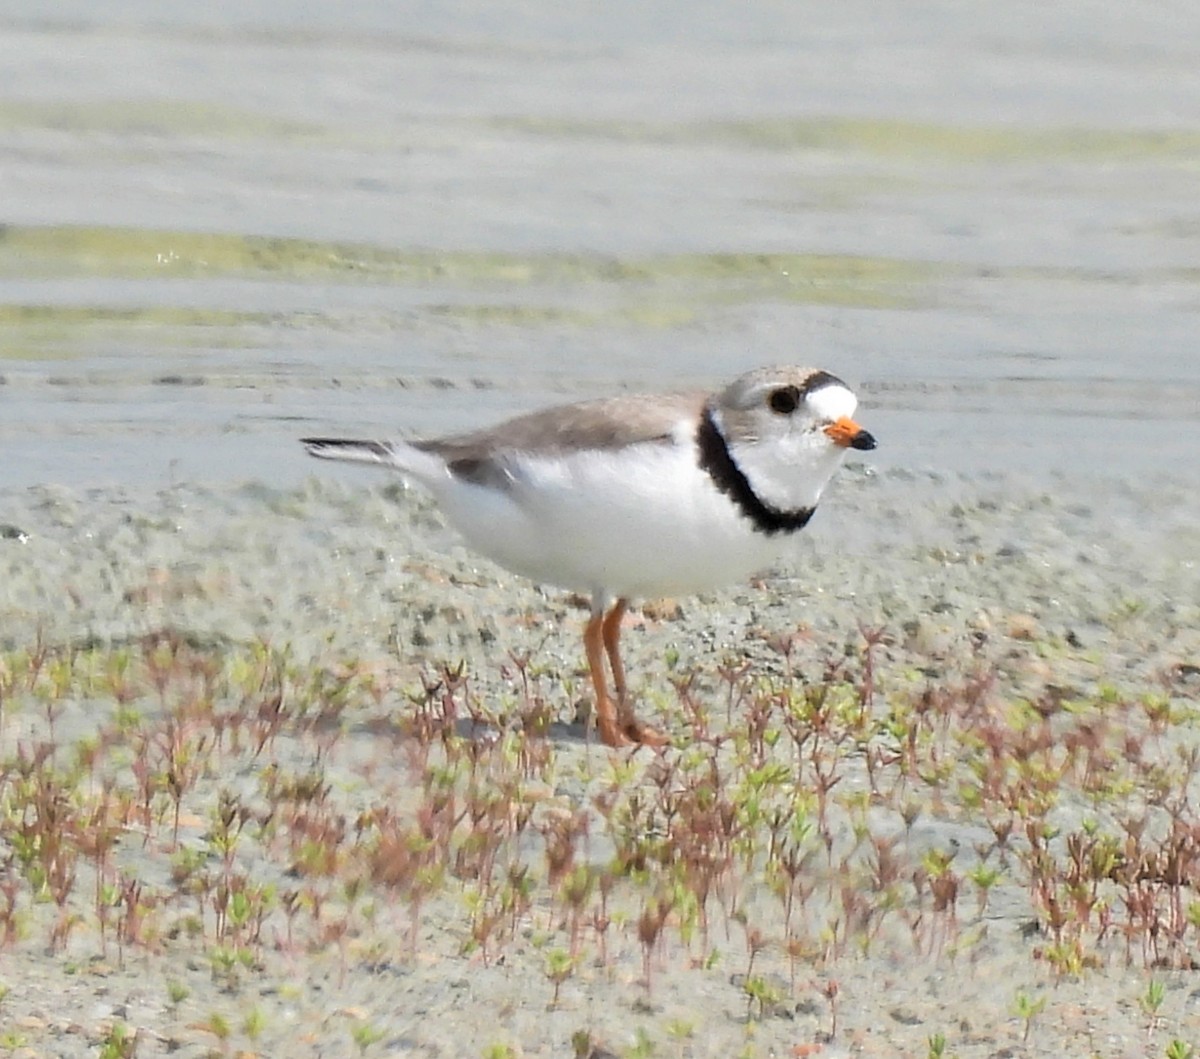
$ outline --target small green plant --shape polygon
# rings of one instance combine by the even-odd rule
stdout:
[[[202,1028],[213,1035],[221,1043],[223,1047],[227,1047],[232,1031],[229,1021],[221,1014],[217,1012],[211,1012],[208,1017],[202,1024]]]
[[[553,985],[552,1007],[556,1007],[559,1002],[559,997],[562,984],[573,974],[576,966],[576,958],[564,949],[553,949],[545,956],[544,973]]]
[[[1157,1025],[1159,1012],[1165,998],[1165,985],[1161,980],[1151,979],[1147,984],[1145,993],[1138,998],[1138,1005],[1149,1020],[1148,1030],[1152,1035]]]
[[[976,885],[978,900],[977,911],[981,917],[986,910],[991,888],[1001,879],[1001,871],[997,868],[981,862],[967,873],[969,879]]]
[[[681,1058],[684,1053],[684,1042],[694,1037],[695,1033],[695,1024],[681,1019],[673,1019],[666,1026],[667,1034],[678,1043],[678,1054]]]
[[[167,983],[167,991],[169,1003],[173,1008],[177,1008],[190,995],[190,991],[187,986],[175,980],[172,980]]]
[[[369,1048],[383,1038],[385,1034],[382,1029],[366,1022],[359,1022],[351,1030],[351,1035],[355,1045],[358,1049],[360,1055],[364,1055]]]
[[[119,1021],[114,1023],[104,1038],[98,1053],[99,1059],[130,1059],[135,1054],[136,1044],[136,1035],[131,1033],[125,1024]]]
[[[1167,1046],[1164,1053],[1165,1059],[1193,1059],[1196,1053],[1192,1046],[1181,1040],[1176,1038],[1171,1041]]]
[[[638,1027],[635,1032],[635,1041],[623,1054],[623,1059],[651,1059],[656,1053],[656,1047],[653,1040],[643,1027]]]
[[[1034,1000],[1023,990],[1019,990],[1014,1001],[1013,1011],[1023,1022],[1022,1042],[1027,1044],[1033,1021],[1045,1008],[1047,1003],[1047,998],[1042,996]]]
[[[255,1005],[246,1015],[242,1023],[242,1031],[252,1043],[256,1042],[266,1027],[266,1015]]]
[[[481,1054],[481,1059],[517,1059],[517,1051],[510,1045],[496,1042],[486,1046]]]
[[[945,1035],[939,1031],[927,1037],[928,1050],[927,1055],[927,1059],[953,1059],[953,1053],[947,1052],[947,1041]]]
[[[1041,956],[1059,977],[1080,977],[1085,969],[1094,964],[1094,958],[1084,951],[1083,942],[1078,938],[1072,938],[1046,944],[1041,950]]]
[[[762,975],[750,975],[744,979],[742,988],[747,997],[747,1017],[750,1018],[752,1007],[757,1006],[757,1017],[761,1019],[767,1017],[779,1004],[783,998],[783,993]]]
[[[225,991],[234,992],[240,983],[240,977],[245,970],[253,966],[255,957],[248,949],[232,946],[216,945],[209,952],[209,960],[213,979],[221,983]]]

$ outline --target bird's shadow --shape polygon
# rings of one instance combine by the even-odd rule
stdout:
[[[529,733],[541,736],[554,743],[598,743],[593,731],[585,722],[574,722],[552,721],[539,733]],[[471,718],[460,718],[454,723],[455,733],[464,739],[485,741],[498,740],[506,729]],[[522,727],[513,724],[508,730],[519,731]]]
[[[520,731],[520,725],[511,725],[505,728],[472,717],[458,718],[446,725],[439,722],[430,723],[422,732],[422,724],[410,717],[390,716],[366,719],[351,726],[349,731],[355,735],[365,735],[373,737],[386,737],[398,742],[405,739],[418,738],[423,734],[435,738],[447,727],[452,728],[454,735],[466,741],[487,744],[498,742],[506,730]],[[551,721],[539,735],[556,745],[573,743],[603,745],[596,737],[590,726],[583,722]]]

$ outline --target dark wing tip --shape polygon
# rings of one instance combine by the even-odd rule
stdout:
[[[392,449],[387,443],[368,440],[336,438],[310,438],[299,439],[309,454],[319,458],[356,460],[366,462],[376,461],[387,462],[392,454]]]
[[[312,454],[316,454],[321,451],[330,451],[343,449],[351,445],[357,446],[366,443],[358,442],[352,442],[345,439],[310,437],[300,439],[300,443]]]

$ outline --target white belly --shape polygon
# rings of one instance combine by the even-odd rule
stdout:
[[[641,598],[690,593],[715,588],[741,580],[777,561],[791,546],[787,533],[771,537],[754,530],[752,525],[697,467],[690,449],[672,445],[648,444],[622,450],[619,462],[612,453],[583,453],[558,461],[529,461],[507,491],[448,478],[429,483],[448,518],[472,547],[511,570],[537,580],[591,594]]]

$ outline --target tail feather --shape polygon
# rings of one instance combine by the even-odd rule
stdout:
[[[325,438],[305,438],[300,440],[310,455],[322,459],[387,466],[397,466],[393,447],[390,443],[368,440]]]
[[[300,440],[310,455],[322,459],[369,465],[394,469],[414,479],[432,485],[445,477],[447,472],[446,463],[441,457],[402,441],[384,441],[330,438],[305,438]]]

